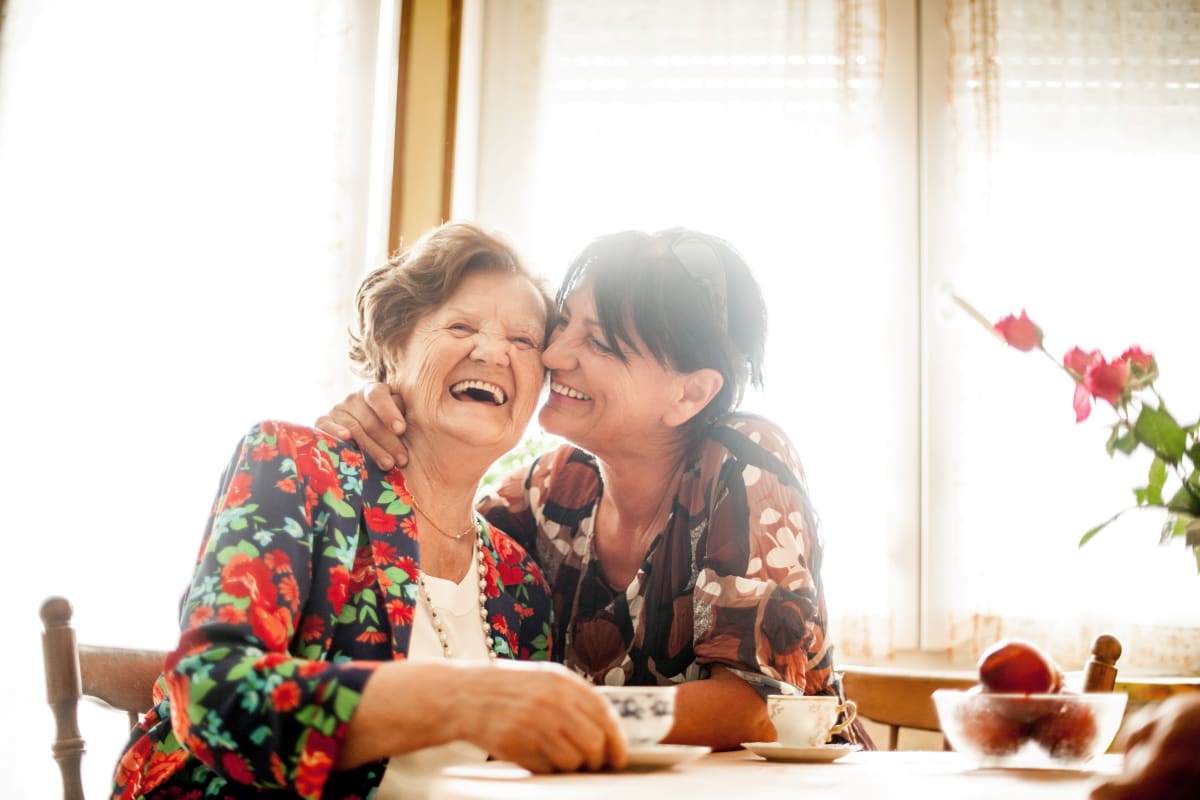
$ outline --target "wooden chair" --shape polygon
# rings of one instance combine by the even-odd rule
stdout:
[[[40,612],[44,627],[43,640],[44,668],[48,702],[55,716],[56,734],[52,752],[61,770],[64,800],[84,800],[81,772],[81,762],[86,743],[79,729],[77,708],[81,697],[86,697],[114,710],[126,712],[131,727],[137,723],[139,715],[151,708],[152,688],[160,673],[166,653],[162,651],[83,645],[78,644],[71,622],[73,608],[64,597],[52,596],[43,601]]]
[[[887,726],[889,734],[888,750],[897,750],[900,728],[906,728],[937,732],[941,730],[931,694],[938,689],[967,689],[975,685],[976,679],[961,672],[951,672],[858,666],[844,666],[839,668],[843,676],[843,689],[846,697],[855,701],[859,717]],[[948,747],[943,737],[943,748]]]

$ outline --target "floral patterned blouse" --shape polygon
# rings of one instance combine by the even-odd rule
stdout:
[[[367,679],[380,663],[406,657],[418,594],[419,536],[401,471],[381,472],[350,445],[308,428],[266,421],[254,427],[243,440],[225,472],[181,611],[181,636],[155,689],[155,705],[134,730],[114,777],[114,798],[365,798],[371,796],[387,764],[383,761],[336,773],[332,768]],[[550,658],[549,597],[545,580],[521,547],[496,529],[484,530],[485,604],[498,657],[544,660]]]
[[[714,664],[789,682],[809,694],[840,694],[832,672],[832,654],[826,638],[826,606],[821,580],[822,547],[800,462],[785,433],[768,420],[745,414],[731,414],[717,421],[686,458],[682,480],[665,527],[652,542],[638,572],[625,591],[613,590],[594,556],[592,531],[603,485],[594,456],[568,445],[541,456],[530,468],[512,476],[478,506],[494,524],[505,529],[536,556],[550,583],[554,607],[556,648],[565,664],[598,684],[668,684],[706,677]]]

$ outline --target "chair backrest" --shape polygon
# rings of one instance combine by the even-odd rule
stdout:
[[[44,600],[40,612],[44,627],[43,640],[44,668],[48,702],[54,714],[56,730],[53,752],[61,770],[64,800],[84,800],[80,763],[86,746],[78,724],[78,704],[81,697],[86,697],[114,710],[126,712],[131,728],[138,720],[139,714],[148,710],[152,702],[152,688],[161,671],[166,651],[79,645],[71,622],[73,610],[69,601],[55,595]]]
[[[888,751],[897,749],[900,729],[905,728],[937,732],[941,730],[931,694],[938,689],[969,689],[978,682],[962,672],[949,672],[858,666],[840,666],[845,696],[856,702],[858,716],[887,726],[889,733]],[[947,745],[943,737],[943,749]]]

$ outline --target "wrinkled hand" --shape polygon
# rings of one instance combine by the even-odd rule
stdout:
[[[627,743],[609,703],[585,680],[558,664],[501,661],[479,673],[481,682],[474,685],[470,702],[465,706],[460,737],[470,741],[499,759],[511,761],[536,773],[599,769],[605,766],[623,767],[627,759]]]
[[[1091,800],[1177,800],[1200,797],[1200,713],[1200,693],[1170,697],[1146,715],[1125,741],[1125,759],[1122,773],[1099,786],[1091,794]]]
[[[399,394],[392,394],[389,386],[381,383],[370,383],[348,395],[327,414],[317,418],[316,427],[324,432],[343,440],[352,440],[382,469],[389,470],[394,466],[406,466],[408,462],[408,450],[401,437],[407,428],[403,413],[403,401]]]

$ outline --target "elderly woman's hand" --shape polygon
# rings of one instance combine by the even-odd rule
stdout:
[[[585,680],[558,664],[504,661],[495,663],[496,668],[483,673],[488,685],[475,687],[470,701],[463,709],[461,738],[468,739],[497,758],[512,761],[534,772],[596,770],[606,766],[623,767],[627,760],[627,743],[609,703]]]
[[[403,401],[399,394],[392,394],[389,385],[381,383],[371,383],[349,394],[327,414],[318,418],[315,427],[340,439],[355,441],[364,452],[383,469],[389,470],[394,466],[406,466],[408,462],[408,450],[401,437],[406,429],[406,422],[403,416]]]
[[[1125,759],[1122,773],[1099,786],[1091,794],[1092,800],[1171,800],[1200,797],[1200,694],[1174,696],[1161,703],[1128,737],[1125,744]]]

